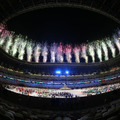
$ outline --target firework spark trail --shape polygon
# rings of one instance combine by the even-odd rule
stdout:
[[[14,42],[10,51],[10,54],[15,57],[15,56],[17,53],[18,47],[20,43],[20,35],[16,36],[16,38],[14,40]]]
[[[112,53],[112,57],[114,58],[115,57],[115,53],[116,49],[115,49],[114,45],[111,40],[107,39],[106,38],[106,43],[110,49]]]
[[[118,36],[117,35],[113,35],[114,41],[114,42],[116,45],[119,51],[119,55],[120,53],[120,41]]]
[[[87,50],[87,46],[84,44],[82,44],[81,47],[81,57],[83,57],[84,58],[86,63],[88,63],[88,61]]]
[[[96,49],[97,55],[101,63],[102,61],[102,51],[99,41],[97,41],[96,45]]]
[[[60,44],[57,48],[57,61],[61,63],[62,63],[64,59],[63,56],[63,47],[61,42]]]
[[[79,59],[80,53],[80,47],[76,45],[75,46],[73,50],[75,57],[75,61],[76,63],[80,63],[80,57]]]
[[[103,40],[101,43],[101,44],[104,54],[105,60],[108,60],[108,51],[107,46]]]
[[[95,50],[94,52],[95,48],[93,44],[89,44],[88,47],[88,51],[89,55],[92,57],[92,61],[94,64],[95,60]]]
[[[42,48],[42,53],[43,59],[43,63],[46,63],[47,62],[47,58],[48,52],[47,44],[45,43]]]
[[[33,50],[32,46],[32,42],[30,42],[28,41],[26,46],[27,54],[27,61],[30,62],[31,62],[32,58],[32,54]]]
[[[13,41],[13,35],[12,34],[8,36],[7,39],[6,44],[4,45],[4,49],[8,54]]]
[[[51,63],[55,63],[55,58],[57,50],[57,47],[55,43],[53,43],[50,48],[51,60],[50,59]]]
[[[24,59],[25,49],[27,42],[28,41],[24,40],[21,38],[20,44],[18,48],[18,59],[23,60]]]
[[[66,59],[68,63],[69,63],[73,62],[71,61],[72,57],[71,53],[72,51],[72,46],[69,44],[68,43],[65,47],[65,49]]]
[[[34,49],[34,58],[36,63],[37,63],[41,60],[39,59],[40,55],[41,51],[40,52],[41,48],[41,45],[39,44],[38,43]]]

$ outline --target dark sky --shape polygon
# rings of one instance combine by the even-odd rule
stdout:
[[[78,8],[45,8],[47,9],[42,9],[34,11],[24,14],[18,16],[8,21],[7,24],[9,30],[16,31],[17,34],[21,33],[21,34],[29,36],[27,37],[36,41],[42,42],[47,41],[48,43],[55,42],[60,43],[58,42],[69,43],[80,43],[88,41],[87,40],[92,41],[90,40],[95,40],[103,38],[106,36],[110,35],[111,36],[113,32],[114,34],[115,29],[119,27],[117,23],[116,23],[112,20],[111,19],[97,13],[86,10],[85,10]]]

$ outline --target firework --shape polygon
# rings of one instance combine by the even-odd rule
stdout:
[[[64,59],[63,58],[63,47],[61,42],[60,44],[57,48],[57,61],[61,63],[62,63]]]
[[[47,62],[47,58],[48,52],[47,44],[45,43],[42,48],[42,53],[43,59],[43,63],[46,63]]]
[[[13,57],[14,56],[17,54],[18,47],[20,43],[20,35],[19,35],[15,37],[14,42],[11,48],[10,53]]]
[[[69,63],[73,62],[71,61],[72,55],[71,54],[72,50],[72,46],[69,44],[68,43],[65,47],[65,51],[66,57],[67,62]]]
[[[18,48],[18,59],[23,60],[24,59],[25,49],[27,42],[28,41],[24,40],[21,38],[20,44]]]
[[[1,37],[0,40],[0,45],[1,47],[4,43],[6,39],[6,37]]]
[[[94,52],[95,48],[94,45],[92,43],[88,45],[88,51],[89,55],[93,58],[92,59],[93,64],[95,61],[95,50]]]
[[[103,40],[101,43],[101,44],[104,54],[105,60],[108,60],[108,51],[107,46]]]
[[[113,43],[110,39],[107,38],[106,41],[106,43],[110,49],[112,53],[112,57],[115,57],[115,52],[116,50]]]
[[[27,42],[26,48],[27,52],[27,61],[30,62],[31,62],[32,58],[32,53],[33,49],[32,46],[32,42]]]
[[[5,25],[1,23],[0,26],[0,33],[2,33],[5,28]]]
[[[87,46],[84,44],[82,44],[81,47],[81,57],[83,57],[84,58],[86,63],[88,63],[88,61],[87,50]]]
[[[119,51],[119,55],[120,53],[120,41],[119,37],[115,34],[113,36],[114,42],[116,45]]]
[[[9,31],[5,30],[3,31],[2,32],[0,38],[0,46],[1,46],[5,43],[6,45],[6,40],[9,40],[7,38],[9,37],[10,33]],[[4,47],[6,46],[2,46]],[[4,48],[4,49],[5,49],[6,48]]]
[[[80,46],[75,45],[75,46],[73,50],[75,57],[75,59],[76,63],[80,63],[80,57],[79,59],[80,53]]]
[[[21,35],[14,35],[13,32],[7,31],[4,24],[0,24],[0,47],[5,51],[14,57],[18,55],[18,59],[23,60],[25,55],[27,57],[27,62],[32,62],[32,56],[33,56],[36,63],[39,63],[40,61],[40,56],[41,54],[43,58],[43,62],[46,63],[47,61],[48,53],[50,53],[50,61],[51,63],[55,63],[56,61],[60,63],[63,63],[65,58],[69,64],[70,63],[72,63],[72,51],[74,54],[76,63],[80,63],[80,56],[84,58],[86,63],[88,63],[88,59],[87,52],[92,57],[92,61],[94,64],[96,55],[98,56],[100,62],[102,62],[102,53],[104,56],[105,60],[108,60],[109,58],[108,49],[110,49],[112,54],[112,57],[115,57],[116,47],[115,49],[115,45],[119,51],[119,55],[120,53],[120,30],[118,30],[117,34],[114,34],[112,38],[107,38],[103,41],[96,41],[89,44],[88,45],[84,44],[80,45],[81,46],[75,45],[74,49],[73,47],[72,49],[72,45],[68,44],[64,45],[61,43],[59,45],[55,43],[51,44],[50,48],[45,42],[42,46],[40,43],[39,43],[34,46],[34,43],[32,42],[28,42],[27,38],[23,38],[23,36]],[[103,50],[103,54],[102,52]],[[65,57],[64,59],[64,55]]]
[[[100,61],[101,63],[102,61],[102,51],[100,43],[100,41],[97,41],[96,44],[96,49],[97,55]]]
[[[51,59],[51,63],[55,63],[56,51],[57,53],[56,49],[57,51],[57,47],[55,43],[53,43],[50,48]]]
[[[8,54],[13,41],[13,36],[11,35],[10,34],[7,38],[6,44],[4,45],[4,49]]]
[[[38,43],[34,49],[34,58],[36,63],[38,63],[40,60],[39,59],[41,51],[40,52],[41,48],[41,45],[39,44]]]

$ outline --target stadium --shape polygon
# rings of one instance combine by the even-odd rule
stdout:
[[[120,20],[119,10],[120,1],[97,0],[99,1],[91,0],[87,1],[83,0],[23,0],[16,1],[12,0],[2,0],[0,4],[0,44],[0,119],[3,120],[94,120],[115,120],[119,119],[120,115],[120,75],[120,32],[119,28]],[[38,29],[45,23],[41,20],[40,26],[37,23],[38,16],[35,19],[35,15],[38,11],[43,11],[45,10],[49,13],[43,13],[46,15],[50,14],[50,23],[47,23],[44,18],[46,26],[49,26],[57,17],[61,21],[63,16],[68,22],[67,16],[69,18],[69,14],[65,12],[66,8],[70,12],[75,10],[70,16],[78,17],[72,15],[77,11],[80,13],[79,9],[84,11],[82,14],[88,15],[89,13],[92,18],[92,13],[97,13],[96,16],[105,16],[107,20],[112,20],[112,22],[104,23],[105,21],[96,27],[99,29],[102,24],[104,24],[100,31],[104,33],[102,37],[91,28],[91,32],[87,34],[82,33],[84,37],[82,42],[78,40],[77,41],[69,39],[68,40],[60,40],[52,41],[49,34],[44,35],[44,33],[39,34],[43,40],[39,41],[32,40],[26,36],[26,24],[32,21],[30,24],[33,29],[32,33],[29,33],[30,35],[34,33],[36,37]],[[62,26],[62,30],[73,39],[71,35],[75,30],[68,34],[67,33],[68,28]],[[95,39],[88,41],[84,41],[84,39],[88,39],[93,32]],[[59,29],[63,23],[54,23],[56,24],[51,26],[54,27],[60,24]],[[53,15],[55,16],[52,20],[52,11],[58,11]],[[49,37],[49,41],[46,41],[43,36]],[[72,19],[72,23],[79,25],[77,22]],[[23,30],[19,32],[17,26]],[[57,28],[53,33],[57,35]],[[84,27],[89,28],[86,22]],[[108,29],[109,35],[104,32]],[[33,21],[33,17],[36,23],[31,24]],[[22,19],[28,21],[25,24]],[[95,19],[87,18],[89,21]],[[15,24],[17,20],[20,25]],[[71,22],[67,25],[72,26]],[[110,27],[111,24],[114,28]],[[32,20],[29,16],[32,16]],[[99,20],[97,24],[101,22]],[[44,29],[40,30],[44,32]],[[31,13],[32,11],[36,12]],[[103,19],[97,18],[101,20]]]

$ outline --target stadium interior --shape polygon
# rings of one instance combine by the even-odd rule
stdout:
[[[120,1],[118,0],[115,1],[101,0],[96,1],[94,0],[85,1],[87,0],[17,0],[19,1],[11,0],[1,0],[0,5],[0,74],[0,120],[119,120],[120,116],[120,31],[118,27],[120,26],[120,7],[119,9]],[[66,9],[77,9],[89,11],[100,14],[115,22],[118,26],[112,32],[112,36],[103,36],[101,40],[86,41],[79,44],[75,43],[67,43],[56,41],[49,44],[45,41],[34,41],[23,35],[14,31],[15,28],[11,29],[10,26],[18,26],[8,22],[10,21],[18,16],[25,15],[33,11],[49,9],[55,9],[53,8]],[[112,29],[111,27],[106,29]]]

